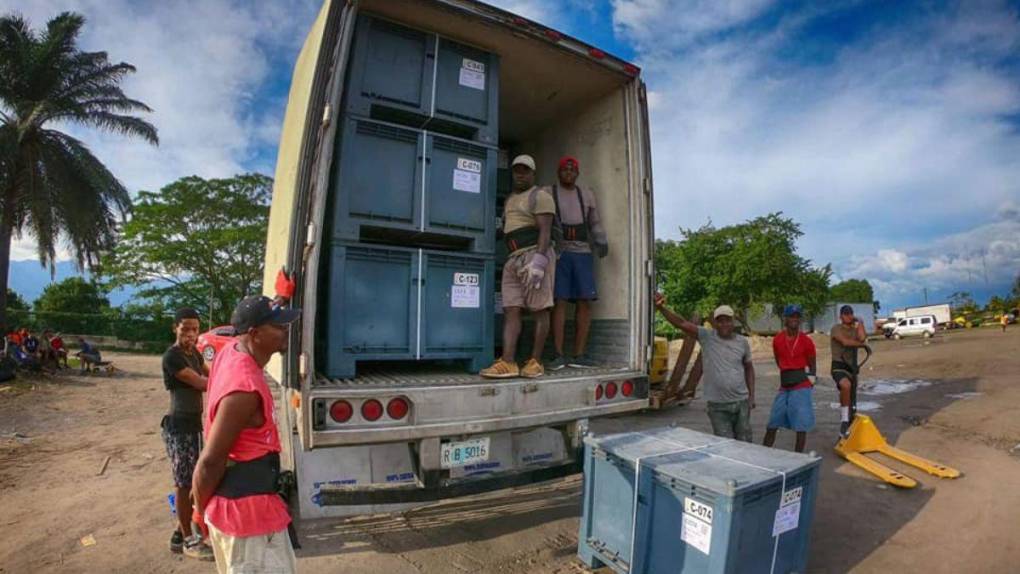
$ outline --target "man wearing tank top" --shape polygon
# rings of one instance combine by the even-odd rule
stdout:
[[[244,299],[234,310],[231,322],[239,334],[234,343],[226,346],[217,357],[210,374],[208,405],[206,413],[206,444],[195,470],[193,485],[197,508],[195,521],[208,532],[219,572],[271,572],[291,573],[296,571],[295,557],[287,530],[291,521],[286,504],[276,491],[281,447],[272,395],[262,371],[274,353],[286,353],[289,327],[300,315],[300,310],[280,307],[267,297],[255,296]]]

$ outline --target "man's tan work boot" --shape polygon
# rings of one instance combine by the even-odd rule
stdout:
[[[521,376],[528,378],[535,378],[543,376],[545,374],[545,370],[542,364],[534,358],[530,358],[521,371]]]
[[[520,376],[520,371],[517,364],[505,361],[501,358],[491,365],[491,366],[480,371],[480,375],[485,378],[496,379],[501,379],[514,378]]]

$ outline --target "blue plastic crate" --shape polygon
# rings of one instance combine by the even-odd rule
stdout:
[[[498,143],[499,57],[492,53],[423,31],[371,16],[361,15],[358,20],[355,36],[351,67],[345,93],[345,110],[352,114],[439,132],[492,145]]]
[[[327,299],[319,326],[323,371],[328,377],[342,379],[355,376],[357,362],[377,361],[462,360],[470,372],[477,372],[493,360],[493,262],[491,256],[486,256],[387,246],[332,244],[329,266],[320,289]]]
[[[495,219],[497,162],[498,150],[476,143],[391,124],[347,116],[344,121],[340,145],[340,163],[334,172],[332,194],[332,236],[335,240],[382,242],[470,251],[478,253],[492,253],[495,246]]]
[[[605,565],[620,573],[656,574],[663,572],[732,573],[788,573],[805,572],[820,463],[817,457],[773,449],[678,428],[670,428],[586,438],[583,512],[579,532],[579,557],[592,568]]]

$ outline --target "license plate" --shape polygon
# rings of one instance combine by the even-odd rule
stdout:
[[[484,437],[464,441],[444,443],[441,447],[441,468],[450,468],[461,467],[470,464],[487,461],[489,457],[489,449],[490,441],[489,437]]]

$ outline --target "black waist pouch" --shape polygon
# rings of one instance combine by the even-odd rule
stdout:
[[[788,370],[784,370],[780,371],[781,385],[784,388],[790,388],[802,383],[808,379],[807,374],[805,369],[792,369]]]
[[[536,227],[525,227],[513,231],[506,234],[504,238],[509,252],[513,252],[525,248],[537,245],[539,237],[539,229]]]
[[[277,494],[280,471],[280,453],[269,453],[259,458],[243,462],[229,462],[223,477],[214,493],[225,498],[234,499],[260,494]]]

